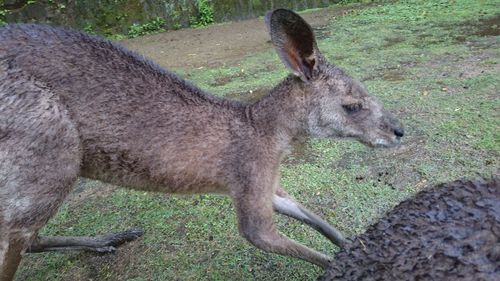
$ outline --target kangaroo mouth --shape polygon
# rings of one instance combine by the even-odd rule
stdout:
[[[400,145],[401,143],[401,138],[399,137],[393,136],[395,137],[387,138],[378,138],[367,140],[360,140],[362,143],[370,147],[375,148],[392,148]]]

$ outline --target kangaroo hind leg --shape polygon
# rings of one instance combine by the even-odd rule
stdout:
[[[33,237],[33,233],[26,232],[22,231],[17,231],[9,233],[6,233],[5,229],[0,228],[2,235],[0,239],[0,281],[9,281],[13,279],[18,266],[21,260],[23,251],[29,246],[31,238]]]
[[[38,236],[36,237],[28,249],[28,252],[58,251],[79,250],[83,250],[101,253],[106,253],[113,252],[117,246],[136,239],[143,235],[143,231],[139,229],[132,229],[118,233],[112,233],[94,236],[92,237],[80,236],[74,237],[52,236],[54,237]]]
[[[14,68],[0,71],[0,271],[1,281],[12,279],[22,255],[29,246],[38,230],[54,215],[75,182],[80,168],[81,156],[78,133],[66,110],[55,93],[51,92],[47,87],[30,78],[24,79],[22,73]]]

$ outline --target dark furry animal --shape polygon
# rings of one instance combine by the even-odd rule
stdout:
[[[403,202],[359,237],[345,249],[338,253],[321,281],[354,281],[390,280],[421,281],[427,280],[454,281],[491,281],[500,280],[500,177],[485,181],[458,181],[433,187],[418,193],[415,197]]]
[[[232,198],[237,213],[239,231],[249,242],[266,251],[300,258],[325,268],[329,263],[330,257],[302,245],[280,234],[273,223],[273,211],[299,219],[319,231],[334,243],[342,246],[348,243],[334,227],[295,201],[280,187],[279,164],[289,149],[290,140],[299,137],[350,137],[372,146],[390,147],[399,144],[403,131],[401,123],[359,84],[325,59],[318,50],[311,27],[299,16],[291,11],[279,9],[268,14],[266,18],[273,44],[285,65],[293,73],[259,101],[249,104],[221,99],[206,93],[171,73],[113,43],[71,30],[35,25],[12,25],[0,29],[0,281],[11,280],[25,251],[72,249],[86,249],[100,252],[113,250],[115,246],[142,234],[136,231],[96,237],[38,237],[37,232],[55,213],[79,176],[92,178],[130,188],[161,192],[213,192],[225,194]]]

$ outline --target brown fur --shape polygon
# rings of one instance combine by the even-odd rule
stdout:
[[[10,255],[12,242],[21,240],[21,252],[28,248],[36,233],[57,210],[79,175],[136,189],[165,192],[214,192],[228,194],[233,198],[238,216],[240,233],[253,244],[265,250],[301,258],[324,267],[328,265],[328,258],[277,233],[272,220],[273,210],[302,220],[320,231],[331,240],[340,245],[346,241],[331,226],[291,199],[279,186],[279,165],[292,139],[301,136],[332,137],[352,137],[372,146],[391,146],[399,143],[402,132],[400,123],[360,86],[336,67],[327,63],[318,51],[310,27],[297,15],[287,10],[275,10],[266,17],[274,45],[280,57],[293,73],[259,101],[249,104],[221,99],[208,94],[147,60],[112,43],[72,30],[36,25],[11,25],[0,29],[0,267],[4,276],[0,280],[10,280],[17,265],[19,252]],[[362,107],[356,113],[347,109],[354,103]]]

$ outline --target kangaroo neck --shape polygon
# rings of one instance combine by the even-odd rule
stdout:
[[[252,113],[253,121],[256,125],[266,127],[270,133],[275,134],[287,141],[304,134],[305,130],[307,101],[307,92],[302,81],[295,76],[290,75],[273,89],[269,93],[253,104],[249,106],[248,110]]]

